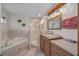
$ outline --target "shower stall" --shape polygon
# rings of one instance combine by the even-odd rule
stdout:
[[[30,18],[29,16],[28,20],[29,18],[28,25],[27,27],[26,25],[24,30],[20,29],[14,29],[10,28],[9,21],[7,17],[1,17],[1,44],[0,42],[1,48],[1,55],[4,56],[15,56],[19,54],[21,52],[27,49],[28,50],[33,47],[39,49],[39,45],[41,45],[39,43],[40,39],[39,41],[40,37],[40,23],[38,19],[39,18]]]
[[[30,46],[33,47],[38,47],[36,48],[40,49],[40,24],[41,18],[39,17],[37,18],[31,18],[30,27]]]
[[[8,55],[17,55],[17,54],[21,52],[19,51],[22,51],[27,48],[28,48],[28,42],[27,42],[29,38],[28,35],[28,31],[24,32],[23,32],[19,30],[10,29],[8,26],[7,18],[6,17],[2,17],[1,20],[1,55],[5,55],[3,56]]]

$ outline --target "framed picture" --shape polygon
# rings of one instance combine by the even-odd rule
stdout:
[[[60,16],[58,17],[49,19],[48,22],[48,29],[50,30],[54,30],[55,29],[56,30],[61,29],[62,25],[61,27],[62,17]]]
[[[65,18],[62,22],[62,28],[69,29],[77,29],[79,26],[79,16],[73,16],[75,17],[70,17],[66,19]]]

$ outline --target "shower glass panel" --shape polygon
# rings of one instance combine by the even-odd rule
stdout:
[[[28,44],[29,46],[29,32],[30,34],[29,29],[29,20],[27,24],[28,24],[28,25],[24,27],[20,27],[23,29],[15,29],[11,27],[10,26],[9,21],[6,17],[5,20],[2,16],[1,21],[1,41],[2,39],[1,44],[1,55],[4,56],[15,56],[19,54],[21,54],[19,53],[29,48]],[[27,22],[27,21],[26,20],[26,22]]]
[[[3,49],[6,45],[5,44],[7,43],[3,43],[8,39],[7,30],[7,28],[6,17],[2,17],[0,20],[1,26],[1,54],[2,56]]]
[[[40,37],[40,22],[38,18],[31,18],[30,23],[30,47],[33,48],[31,47],[39,48],[39,43],[40,39],[39,41]]]
[[[1,21],[0,23],[0,56],[1,54]]]
[[[2,42],[1,40],[1,46],[0,51],[1,49],[1,54],[0,55],[3,56],[14,56],[19,55],[22,51],[27,50],[28,50],[33,47],[34,48],[39,48],[40,43],[39,45],[40,41],[39,43],[40,39],[39,41],[40,37],[40,22],[38,18],[34,18],[36,19],[28,17],[27,17],[25,21],[26,22],[26,26],[19,28],[21,29],[16,28],[16,29],[11,26],[13,25],[9,25],[11,24],[9,23],[13,21],[9,21],[11,20],[6,17],[2,17],[1,20],[1,38]],[[17,24],[16,26],[18,26]]]

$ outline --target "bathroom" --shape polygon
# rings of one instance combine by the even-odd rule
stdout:
[[[1,6],[1,14],[0,18],[1,18],[0,22],[1,26],[0,27],[2,28],[0,29],[1,31],[0,49],[0,55],[3,56],[46,56],[44,55],[51,56],[49,55],[53,56],[52,52],[51,54],[50,51],[53,50],[50,45],[52,45],[51,41],[52,42],[55,43],[56,45],[56,43],[60,46],[65,44],[63,40],[61,39],[66,39],[66,41],[68,41],[72,42],[72,44],[68,42],[66,44],[72,45],[70,46],[65,46],[70,54],[67,55],[79,55],[79,32],[78,34],[79,30],[79,25],[74,27],[74,26],[69,27],[65,27],[63,23],[66,22],[63,20],[68,19],[69,21],[69,19],[74,17],[79,16],[79,4],[77,3],[0,3],[1,4],[0,8]],[[58,37],[62,37],[63,38],[58,38],[58,40],[56,41],[52,39],[50,42],[50,44],[47,44],[48,48],[46,48],[41,47],[41,45],[44,46],[42,45],[43,41],[41,43],[41,38],[42,40],[43,36],[47,37],[47,39],[49,39],[53,37],[60,36]],[[79,24],[78,17],[76,22]],[[52,22],[52,19],[57,20]],[[51,36],[54,34],[55,34],[55,36]],[[64,55],[66,54],[62,53],[60,53]],[[43,48],[43,51],[41,51],[42,49]],[[64,48],[63,48],[64,50],[66,49]],[[45,52],[44,49],[46,50]],[[47,52],[48,50],[49,52]],[[58,6],[59,5],[61,6]],[[68,39],[70,40],[67,40]],[[74,42],[76,43],[73,43]]]

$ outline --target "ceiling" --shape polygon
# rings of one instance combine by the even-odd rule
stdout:
[[[23,16],[27,16],[38,17],[38,15],[41,16],[45,15],[49,9],[55,5],[55,3],[2,3],[2,9],[3,9],[10,13],[17,15]]]

